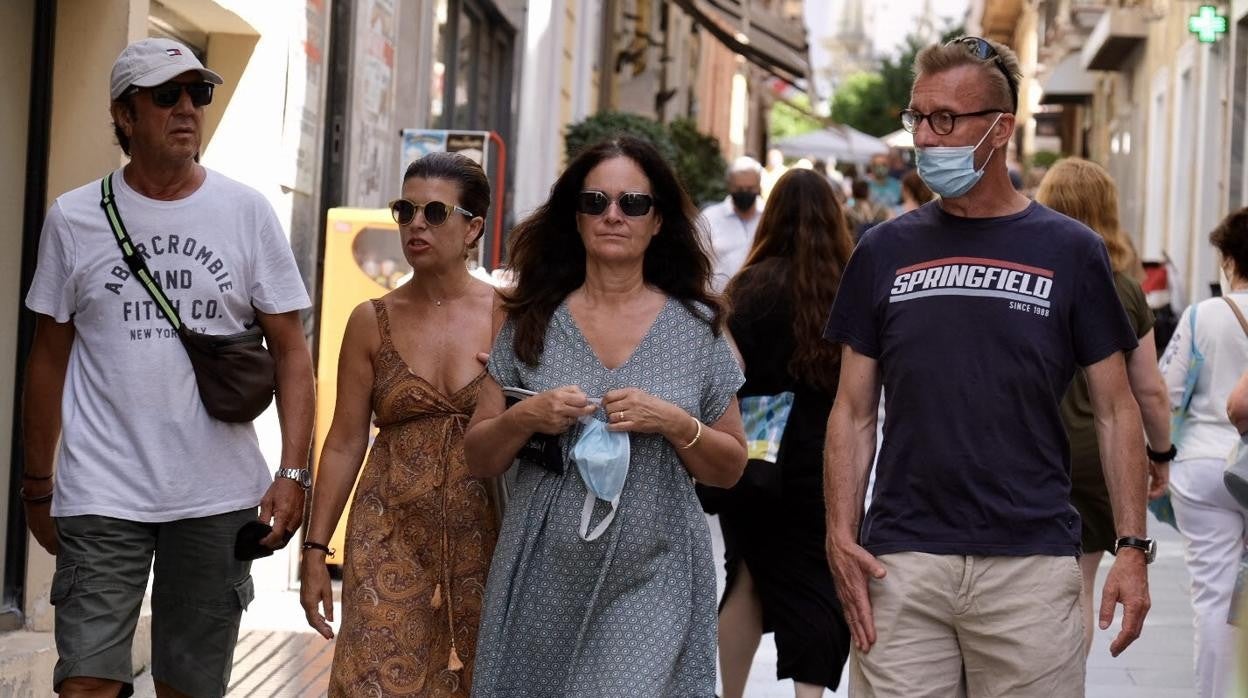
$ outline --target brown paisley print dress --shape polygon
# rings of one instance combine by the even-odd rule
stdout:
[[[353,497],[346,534],[341,628],[338,634],[329,690],[331,696],[371,697],[406,696],[469,696],[484,586],[499,530],[485,483],[467,475],[462,440],[485,372],[453,394],[445,395],[410,370],[392,343],[385,302],[373,300],[382,341],[374,365],[372,407],[379,430]]]

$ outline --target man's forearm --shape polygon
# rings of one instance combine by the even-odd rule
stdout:
[[[315,387],[310,355],[305,347],[296,347],[286,350],[276,358],[277,396],[279,420],[282,437],[281,468],[308,468],[315,409]]]
[[[1114,515],[1116,532],[1120,536],[1144,536],[1146,531],[1145,512],[1148,476],[1147,463],[1143,447],[1144,436],[1138,407],[1129,394],[1114,401],[1112,410],[1104,416],[1098,415],[1096,422],[1103,470]]]
[[[63,371],[60,375],[62,380],[57,380],[57,371],[47,362],[32,358],[28,363],[26,381],[22,396],[22,421],[24,452],[24,473],[39,477],[51,475],[53,471],[55,455],[61,429],[61,402],[63,386]]]
[[[22,426],[23,430],[24,460],[23,473],[37,477],[44,477],[53,474],[56,449],[60,434],[61,422],[59,392],[54,396],[33,396],[33,386],[24,391]]]
[[[875,447],[876,418],[856,420],[834,408],[829,419],[824,451],[824,494],[828,534],[835,540],[855,542],[863,513],[865,491]]]

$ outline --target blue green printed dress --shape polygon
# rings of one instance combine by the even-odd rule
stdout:
[[[632,434],[630,467],[615,519],[600,538],[588,543],[577,534],[586,489],[574,463],[567,461],[562,475],[521,462],[511,493],[487,583],[472,693],[475,698],[600,697],[708,698],[714,695],[717,614],[715,573],[709,532],[690,477],[672,445],[659,435]],[[605,369],[575,323],[564,301],[551,318],[539,366],[527,366],[514,355],[514,325],[505,322],[492,350],[488,371],[501,386],[517,386],[538,392],[574,383],[593,399],[613,389],[635,387],[677,405],[709,425],[722,417],[744,378],[726,339],[670,297],[634,353],[616,370]],[[610,507],[599,501],[591,523],[595,526]],[[565,456],[576,430],[562,438]]]

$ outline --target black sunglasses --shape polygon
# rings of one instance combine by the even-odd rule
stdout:
[[[949,42],[962,45],[970,54],[983,61],[991,60],[1004,76],[1011,93],[1013,106],[1017,111],[1018,99],[1018,88],[1015,78],[1010,72],[1000,54],[990,42],[983,38],[972,36],[965,36]]]
[[[654,200],[651,195],[638,192],[623,192],[614,199],[622,213],[629,217],[640,217],[649,213],[654,204]],[[602,215],[608,208],[612,200],[605,192],[593,190],[581,191],[578,200],[578,211],[584,214],[594,216]]]
[[[189,96],[193,107],[202,107],[211,103],[213,95],[213,84],[206,82],[182,83],[171,81],[156,86],[145,88],[133,87],[131,93],[144,89],[148,91],[154,104],[161,108],[171,108],[177,104],[184,90]]]
[[[423,209],[426,223],[432,227],[440,226],[446,222],[452,209],[471,220],[475,215],[459,206],[434,200],[423,204],[418,204],[402,198],[390,202],[389,207],[393,218],[399,225],[408,225],[413,221],[417,212]]]

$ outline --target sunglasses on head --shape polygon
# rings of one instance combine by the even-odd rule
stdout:
[[[1010,89],[1014,107],[1017,108],[1018,97],[1017,93],[1018,89],[1015,79],[1005,64],[1004,60],[994,46],[984,38],[972,36],[967,36],[953,40],[950,44],[958,44],[965,48],[970,54],[983,61],[991,60],[1001,72],[1005,78]]]
[[[463,215],[469,219],[475,218],[474,214],[459,206],[437,201],[430,201],[424,204],[418,204],[402,198],[390,202],[389,207],[395,222],[401,225],[407,225],[413,222],[417,212],[423,209],[426,223],[432,227],[440,226],[446,222],[452,210]]]
[[[162,108],[170,108],[176,105],[180,99],[183,91],[187,93],[194,107],[202,107],[211,103],[213,95],[213,84],[206,82],[183,83],[172,81],[146,88],[133,87],[132,93],[144,89],[148,91],[154,104]]]
[[[638,192],[625,192],[618,195],[614,200],[623,214],[629,217],[640,217],[649,213],[654,204],[654,200],[651,195]],[[605,213],[613,199],[604,192],[595,190],[587,190],[581,192],[578,199],[578,211],[586,215],[597,216]]]

